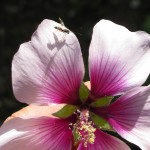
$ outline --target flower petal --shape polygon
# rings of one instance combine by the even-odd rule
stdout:
[[[33,110],[30,111],[32,115],[29,114],[22,118],[17,117],[10,120],[5,123],[2,126],[0,130],[0,149],[5,150],[49,150],[60,149],[70,150],[72,146],[73,138],[71,130],[69,128],[69,119],[63,120],[55,118],[44,116],[42,118],[40,114],[38,118],[35,110],[34,114],[33,114]],[[37,117],[32,118],[31,119],[31,115],[33,117],[34,115]],[[28,120],[27,118],[28,115]]]
[[[89,54],[89,65],[91,84],[91,89],[92,93],[96,96],[100,96],[113,95],[119,94],[136,86],[142,85],[144,83],[150,72],[149,65],[150,67],[150,35],[144,32],[139,31],[137,32],[131,32],[124,27],[116,24],[110,21],[104,20],[98,22],[94,28],[93,33],[92,40],[90,45]]]
[[[15,55],[12,64],[12,77],[14,94],[19,101],[27,103],[70,103],[74,103],[78,94],[78,90],[82,81],[84,73],[84,68],[82,56],[79,43],[75,35],[70,31],[61,25],[53,21],[49,20],[44,20],[39,26],[33,35],[31,41],[23,44],[20,46],[19,50]],[[56,28],[56,27],[65,28],[70,33],[67,33]]]
[[[117,100],[116,102],[112,103],[113,104],[109,106],[107,110],[109,124],[110,123],[113,127],[122,137],[131,142],[137,145],[143,150],[148,150],[150,149],[150,145],[149,141],[150,137],[150,92],[150,86],[148,87],[146,87],[136,88],[128,92]]]
[[[130,148],[122,141],[117,138],[114,137],[110,135],[99,130],[98,130],[96,131],[95,132],[96,138],[94,144],[88,144],[86,148],[84,145],[84,142],[82,142],[80,143],[78,149],[76,150],[130,150]]]

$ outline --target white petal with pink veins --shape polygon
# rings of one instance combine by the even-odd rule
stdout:
[[[42,106],[39,106],[35,107],[30,108],[30,109],[23,114],[10,120],[3,124],[1,128],[0,129],[0,150],[49,150],[53,150],[57,149],[62,150],[71,150],[73,139],[72,133],[70,129],[69,128],[69,119],[63,120],[55,118],[49,117],[47,117],[51,115],[48,113],[52,112],[47,108],[52,108],[50,107]]]
[[[142,87],[133,89],[122,96],[115,102],[110,105],[107,110],[108,120],[109,122],[113,127],[122,137],[131,142],[137,145],[143,150],[148,150],[150,149],[150,145],[149,141],[150,137],[150,92],[150,86],[146,87]]]
[[[116,24],[110,21],[102,20],[96,24],[93,30],[93,34],[89,52],[89,66],[91,83],[91,87],[92,93],[98,96],[113,95],[119,94],[136,86],[142,85],[144,83],[150,72],[150,35],[146,33],[141,31],[135,32],[131,32],[124,27]]]
[[[30,42],[25,43],[21,45],[18,51],[15,55],[12,64],[12,78],[14,94],[19,101],[26,103],[74,103],[76,100],[78,90],[81,82],[84,75],[84,68],[82,56],[79,43],[75,35],[70,31],[67,33],[57,29],[56,27],[61,27],[61,25],[53,21],[49,20],[44,20],[38,27],[38,29],[34,33]]]

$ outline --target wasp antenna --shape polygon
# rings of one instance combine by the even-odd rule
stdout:
[[[63,26],[65,26],[63,20],[59,17],[60,24]]]

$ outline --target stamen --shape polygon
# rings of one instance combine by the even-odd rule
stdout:
[[[89,112],[88,110],[84,110],[80,112],[79,120],[73,125],[73,127],[75,131],[78,136],[78,140],[80,140],[84,141],[84,145],[86,148],[88,143],[93,144],[94,144],[95,138],[95,133],[93,133],[97,130],[96,129],[93,125],[93,122],[91,121],[89,121]]]

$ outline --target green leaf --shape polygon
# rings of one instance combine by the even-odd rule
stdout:
[[[103,130],[112,131],[114,131],[109,123],[103,118],[92,112],[90,112],[90,116],[95,125],[99,128]]]
[[[79,96],[81,101],[84,102],[86,101],[88,97],[90,92],[86,85],[83,83],[82,83],[79,90]]]
[[[70,104],[66,105],[60,110],[59,111],[52,114],[53,115],[60,118],[66,118],[70,117],[73,113],[74,112],[78,109],[78,106],[72,105],[68,105]]]
[[[90,104],[90,106],[95,107],[103,107],[109,105],[111,101],[113,98],[112,96],[106,96],[108,97],[104,97],[96,100]]]

